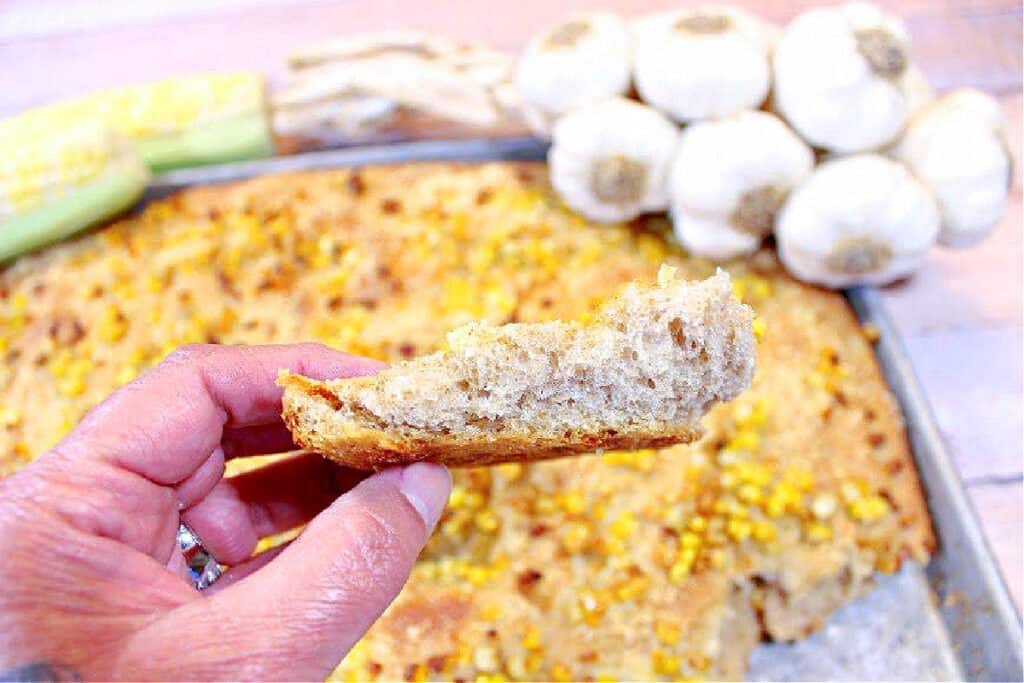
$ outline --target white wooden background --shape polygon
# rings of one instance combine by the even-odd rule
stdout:
[[[285,74],[283,58],[289,49],[306,42],[340,34],[391,28],[419,28],[517,51],[530,34],[572,8],[608,8],[631,14],[681,4],[670,0],[506,0],[501,2],[362,0],[2,0],[0,8],[0,116],[95,88],[205,70],[236,68],[257,68],[279,83]],[[1009,211],[993,238],[970,252],[935,251],[927,266],[909,281],[886,290],[886,300],[903,334],[912,359],[1018,605],[1022,590],[1022,297],[1021,180],[1014,180]],[[907,19],[921,66],[940,91],[958,86],[980,87],[1000,97],[1010,122],[1011,145],[1020,170],[1021,130],[1021,3],[1013,0],[882,0]],[[738,0],[769,19],[784,21],[816,0]]]

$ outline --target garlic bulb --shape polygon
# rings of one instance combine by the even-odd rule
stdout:
[[[519,62],[516,80],[523,101],[526,120],[537,133],[547,136],[556,117],[576,106],[626,93],[630,86],[631,72],[630,38],[625,22],[616,15],[608,13],[573,14],[567,20],[535,37],[531,40]]]
[[[916,176],[932,190],[938,201],[942,216],[939,243],[951,247],[966,247],[977,243],[988,235],[1004,214],[1011,177],[1011,159],[1005,135],[1006,122],[1000,105],[991,97],[975,90],[963,89],[947,94],[913,117],[905,134],[893,150],[894,155],[906,164]]]
[[[847,5],[811,10],[795,18],[785,30],[776,47],[773,57],[774,83],[773,104],[796,131],[812,144],[834,152],[847,153],[876,149],[893,140],[903,129],[920,84],[919,75],[910,68],[909,39],[903,23],[870,4],[853,3]]]
[[[769,113],[749,111],[720,120],[695,123],[684,130],[670,171],[669,190],[674,231],[681,244],[697,256],[721,260],[752,253],[759,247],[763,238],[772,231],[777,213],[792,188],[798,185],[813,170],[813,151],[779,119]]]
[[[835,288],[864,284],[884,284],[909,274],[920,264],[935,241],[939,230],[939,210],[931,193],[900,164],[877,154],[862,154],[835,159],[819,166],[803,184],[793,191],[780,214],[775,233],[780,257],[792,275],[802,280]]]
[[[663,210],[668,204],[666,184],[668,170],[678,137],[678,131],[674,124],[654,109],[624,98],[612,98],[607,100],[575,109],[558,120],[553,129],[552,144],[548,157],[552,184],[566,204],[590,219],[603,222],[628,220],[643,212]]]
[[[634,23],[635,60],[634,75],[638,92],[645,101],[679,121],[685,122],[727,115],[745,109],[756,108],[766,99],[770,84],[769,52],[772,40],[770,30],[756,18],[739,9],[726,6],[708,5],[641,18]]]

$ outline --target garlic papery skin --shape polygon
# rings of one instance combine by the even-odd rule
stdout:
[[[728,115],[744,109],[757,109],[767,97],[770,87],[769,55],[772,39],[770,32],[758,19],[741,10],[727,6],[708,5],[684,10],[643,17],[634,22],[634,78],[638,92],[643,100],[681,123]]]
[[[1012,171],[1012,164],[1005,133],[1006,123],[1002,109],[994,98],[975,90],[963,89],[945,95],[913,116],[905,133],[893,150],[893,155],[907,165],[917,178],[931,189],[939,204],[942,220],[938,241],[945,246],[959,248],[972,246],[988,236],[1005,213]]]
[[[667,175],[678,138],[678,130],[672,122],[651,107],[623,98],[613,98],[572,110],[555,124],[548,158],[552,184],[567,205],[593,221],[606,222],[629,220],[644,212],[664,210],[667,206]]]
[[[680,243],[694,255],[717,260],[723,260],[752,253],[758,249],[764,237],[772,232],[778,212],[789,193],[811,173],[814,161],[813,151],[776,116],[763,112],[747,111],[722,119],[692,124],[683,131],[670,172],[669,190],[674,232]]]
[[[775,234],[780,258],[791,274],[804,281],[835,288],[864,284],[884,284],[906,276],[918,267],[937,238],[939,227],[939,209],[931,193],[901,164],[876,154],[858,154],[822,163],[790,196],[778,218]]]
[[[609,97],[625,94],[629,90],[631,79],[631,51],[629,31],[624,20],[612,13],[571,14],[566,20],[534,37],[529,43],[518,64],[516,81],[524,106],[524,118],[534,131],[547,138],[555,119],[572,108]]]
[[[902,22],[869,4],[854,3],[840,6],[811,10],[796,17],[786,28],[773,53],[773,106],[802,137],[814,146],[842,154],[879,149],[897,137],[906,123],[913,102],[919,99],[920,79],[910,63],[909,38]]]

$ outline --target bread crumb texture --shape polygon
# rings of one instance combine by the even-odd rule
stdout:
[[[753,311],[735,299],[728,275],[722,271],[702,283],[677,282],[663,272],[657,284],[645,286],[633,283],[597,310],[590,322],[470,323],[447,334],[445,351],[397,364],[373,377],[320,382],[286,372],[278,379],[284,391],[284,417],[298,443],[353,467],[374,468],[426,459],[460,467],[516,460],[535,460],[608,448],[641,448],[688,442],[701,435],[698,420],[714,403],[733,399],[748,387],[754,371]]]
[[[866,589],[874,572],[894,572],[905,559],[925,561],[934,542],[900,416],[868,344],[842,296],[791,281],[768,251],[726,265],[735,295],[754,309],[758,366],[749,390],[704,417],[705,436],[690,446],[607,451],[601,456],[457,469],[450,503],[400,597],[332,675],[335,680],[657,680],[742,678],[750,650],[761,637],[798,639],[821,627],[832,610]],[[273,176],[184,192],[151,204],[140,213],[11,264],[0,275],[0,475],[12,473],[54,444],[89,408],[180,345],[193,342],[274,343],[314,340],[394,364],[443,350],[446,332],[476,320],[494,324],[596,320],[599,306],[632,281],[653,283],[662,262],[677,268],[681,281],[713,277],[714,264],[682,253],[667,237],[670,227],[663,217],[646,217],[627,224],[593,226],[564,207],[552,192],[542,164],[476,165],[422,164]],[[229,475],[268,461],[255,458],[229,462]]]

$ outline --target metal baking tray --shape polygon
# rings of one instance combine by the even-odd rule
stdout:
[[[1022,625],[935,422],[896,329],[885,310],[879,291],[869,287],[848,290],[845,296],[861,321],[874,323],[882,333],[875,352],[903,412],[913,452],[939,542],[939,550],[926,567],[908,562],[897,575],[879,577],[877,589],[837,611],[818,634],[793,644],[769,643],[760,645],[752,655],[748,677],[752,680],[947,680],[1022,681]],[[543,160],[547,145],[530,137],[509,139],[415,142],[318,152],[170,172],[157,177],[142,202],[191,186],[231,181],[257,175],[327,168],[422,161]]]

